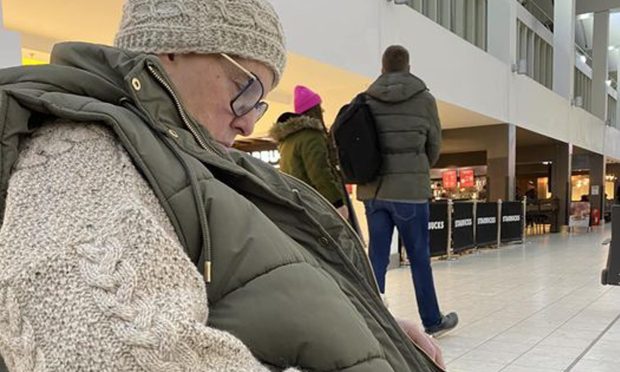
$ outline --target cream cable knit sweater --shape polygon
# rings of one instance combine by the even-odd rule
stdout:
[[[229,334],[206,326],[208,310],[202,277],[184,253],[173,228],[157,199],[113,135],[101,126],[56,123],[38,130],[22,150],[10,183],[5,220],[0,234],[0,351],[11,372],[50,371],[267,371],[240,341]]]

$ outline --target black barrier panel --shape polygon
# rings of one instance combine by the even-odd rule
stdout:
[[[501,237],[501,242],[511,242],[523,240],[523,204],[520,202],[504,202],[502,205]]]
[[[454,253],[457,253],[467,249],[475,248],[474,233],[474,203],[455,203],[453,211],[453,225],[452,240]]]
[[[497,221],[498,213],[498,203],[476,203],[476,246],[483,246],[497,243],[498,227]]]
[[[430,250],[432,256],[439,256],[447,254],[448,244],[448,231],[449,227],[448,220],[448,203],[431,203],[430,206],[429,231],[430,239]]]
[[[612,229],[611,238],[606,266],[602,272],[602,285],[613,285],[617,286],[620,285],[620,206],[615,204],[612,208]]]

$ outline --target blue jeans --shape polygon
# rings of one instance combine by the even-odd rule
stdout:
[[[411,270],[419,312],[423,324],[426,328],[439,324],[441,319],[430,262],[430,247],[428,226],[429,220],[429,203],[418,204],[377,200],[364,201],[368,223],[370,240],[369,255],[381,293],[385,293],[385,278],[390,259],[390,250],[394,228],[397,228],[403,240],[407,254],[411,264]]]

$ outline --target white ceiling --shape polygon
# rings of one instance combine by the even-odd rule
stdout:
[[[607,10],[620,9],[620,0],[576,0],[576,8],[577,14],[596,12]]]

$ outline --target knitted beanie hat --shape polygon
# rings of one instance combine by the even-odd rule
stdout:
[[[218,54],[224,53],[264,63],[271,68],[275,77],[274,85],[279,82],[286,63],[285,39],[279,18],[268,0],[126,0],[120,27],[114,42],[116,47],[130,51],[155,54],[180,53]]]
[[[319,95],[308,88],[303,86],[296,86],[294,89],[294,98],[295,114],[302,114],[314,107],[322,103],[321,97]]]

